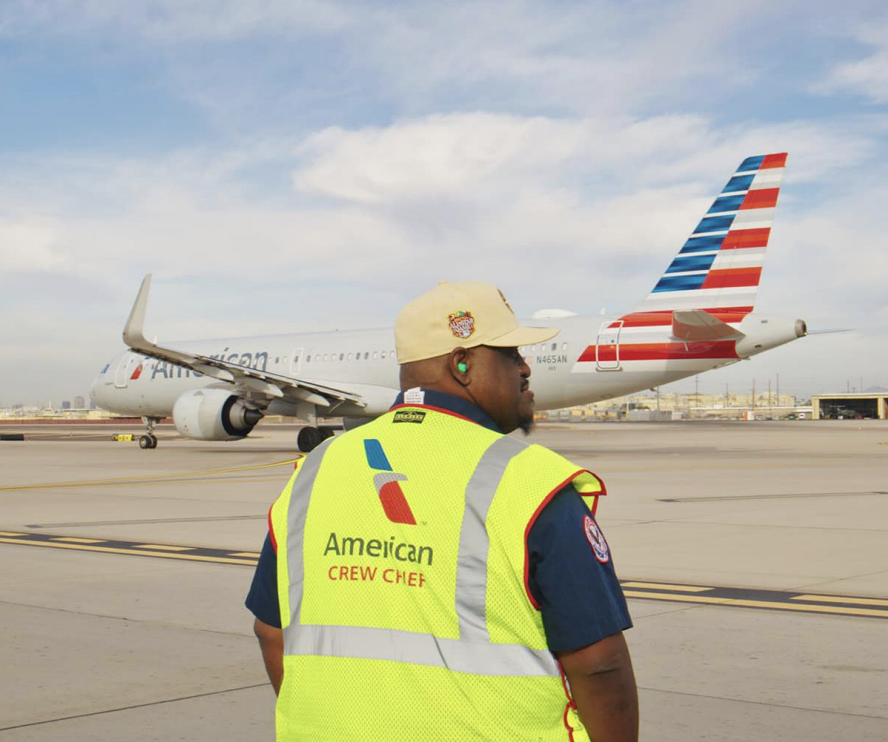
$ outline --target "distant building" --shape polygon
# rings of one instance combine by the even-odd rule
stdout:
[[[537,419],[546,420],[592,421],[597,420],[666,420],[689,419],[773,419],[810,417],[811,408],[800,406],[794,395],[763,392],[757,395],[730,393],[713,395],[697,394],[662,393],[658,396],[650,393],[642,393],[572,408],[538,413]]]
[[[85,409],[85,400],[83,396],[77,396],[74,400],[74,407],[77,409]]]
[[[61,404],[61,409],[64,410],[70,410],[71,408],[71,402],[68,400],[63,400]]]
[[[813,413],[814,419],[888,419],[888,392],[875,387],[861,393],[840,393],[815,395],[812,399]]]

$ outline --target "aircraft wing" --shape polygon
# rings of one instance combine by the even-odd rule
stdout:
[[[150,287],[151,274],[147,274],[143,281],[123,332],[123,339],[126,345],[133,350],[159,360],[168,361],[201,374],[232,384],[246,397],[253,399],[285,399],[304,402],[327,408],[332,408],[344,402],[350,402],[359,406],[367,406],[361,396],[341,389],[228,362],[224,360],[164,347],[148,340],[144,333],[144,323]]]
[[[740,331],[703,310],[689,310],[687,311],[674,311],[672,318],[672,335],[675,339],[686,342],[738,340],[746,336]]]

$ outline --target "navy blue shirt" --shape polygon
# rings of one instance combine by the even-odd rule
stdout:
[[[567,485],[556,494],[538,516],[528,535],[529,571],[529,588],[540,608],[549,650],[568,651],[584,647],[633,626],[614,568],[613,556],[584,499],[572,485]],[[276,628],[281,626],[277,587],[277,564],[270,537],[266,537],[245,606],[261,621]],[[497,432],[499,428],[481,409],[468,401],[439,392],[423,390],[425,405],[450,411]],[[403,393],[395,400],[395,405],[404,403]]]

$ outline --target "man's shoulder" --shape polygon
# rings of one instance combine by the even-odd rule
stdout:
[[[540,467],[548,467],[560,469],[571,469],[574,471],[584,471],[583,467],[575,464],[561,454],[547,447],[540,444],[513,439],[519,444],[523,445],[526,449],[521,452],[530,462],[532,460],[534,465]]]
[[[544,472],[550,477],[566,486],[570,486],[581,496],[602,495],[607,493],[603,480],[597,475],[585,468],[571,461],[558,452],[538,444],[530,444],[521,456],[516,457],[524,467]]]

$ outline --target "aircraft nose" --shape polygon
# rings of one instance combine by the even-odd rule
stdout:
[[[107,372],[111,364],[107,364],[97,376],[92,381],[88,394],[91,401],[98,407],[103,408],[100,382],[102,378]]]

